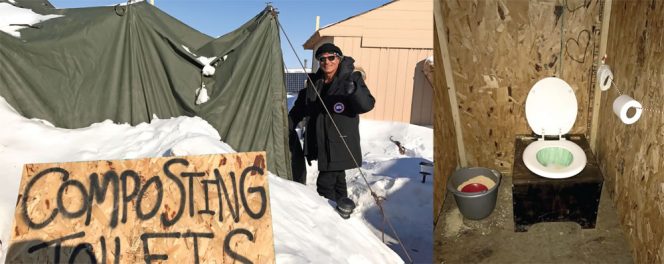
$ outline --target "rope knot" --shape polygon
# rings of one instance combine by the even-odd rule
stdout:
[[[374,199],[376,203],[381,209],[382,212],[382,202],[386,200],[387,199],[383,196],[379,196],[373,191],[371,191],[371,195]]]

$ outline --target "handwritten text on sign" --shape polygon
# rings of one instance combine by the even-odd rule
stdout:
[[[265,155],[264,152],[127,160],[25,165],[17,204],[11,245],[6,261],[31,263],[62,262],[129,263],[163,261],[175,263],[230,263],[234,261],[241,263],[269,263],[274,261],[274,252]]]

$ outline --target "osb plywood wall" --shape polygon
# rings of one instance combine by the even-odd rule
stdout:
[[[434,48],[434,54],[434,130],[436,135],[434,145],[435,174],[434,187],[434,223],[438,224],[438,218],[442,209],[446,191],[445,190],[447,179],[456,168],[458,163],[458,154],[450,103],[446,81],[443,67],[441,50]],[[440,46],[437,35],[434,39],[434,47]]]
[[[645,111],[637,123],[630,125],[624,125],[612,111],[612,103],[618,95],[617,89],[639,101],[647,108],[663,110],[664,92],[664,1],[653,1],[613,0],[607,46],[608,64],[611,66],[617,85],[602,94],[597,151],[599,161],[609,190],[614,199],[620,219],[633,251],[636,263],[664,263],[664,158],[664,114]]]
[[[514,140],[516,134],[531,134],[524,111],[526,97],[531,87],[540,79],[551,76],[560,76],[573,87],[577,98],[579,111],[572,133],[586,133],[589,120],[590,93],[593,46],[598,33],[593,26],[599,23],[599,0],[569,0],[565,1],[547,0],[502,0],[494,1],[472,0],[450,0],[443,3],[443,15],[448,36],[448,44],[457,98],[468,166],[480,166],[494,168],[510,175],[514,156]],[[561,42],[561,25],[563,34]]]

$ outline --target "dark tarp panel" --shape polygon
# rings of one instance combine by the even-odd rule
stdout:
[[[267,150],[268,169],[282,177],[291,179],[287,132],[287,115],[283,63],[276,17],[270,6],[236,30],[216,39],[200,33],[145,2],[125,6],[39,10],[34,12],[64,15],[22,30],[20,39],[0,31],[0,93],[18,112],[27,117],[45,119],[59,127],[78,128],[108,119],[134,125],[151,120],[153,114],[161,118],[183,116],[200,116],[217,129],[223,140],[239,152]],[[215,62],[216,73],[210,77],[201,76],[203,65],[196,60],[197,56],[222,58],[225,54],[227,59]],[[208,102],[196,105],[196,90],[204,82],[210,97]]]

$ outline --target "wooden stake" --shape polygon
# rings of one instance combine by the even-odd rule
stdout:
[[[594,97],[591,127],[590,144],[591,150],[596,154],[597,139],[599,122],[600,108],[601,101],[602,91],[599,86],[601,84],[597,81],[595,87]],[[609,29],[612,0],[605,0],[603,12],[602,17],[603,18],[601,30],[601,34],[599,54],[602,61],[596,61],[597,64],[602,63],[604,59],[604,54],[606,54],[607,45]]]
[[[442,13],[442,8],[439,1],[435,1],[434,4],[435,7],[434,16],[437,34],[439,38],[439,48],[441,51],[443,63],[443,69],[445,73],[448,90],[455,129],[458,151],[460,166],[465,168],[467,165],[467,161],[461,126],[460,116],[459,115],[455,84],[453,80],[453,72],[451,66],[449,51],[447,45],[448,41],[445,32],[445,28]]]

